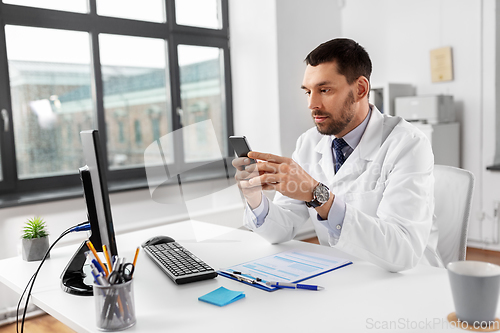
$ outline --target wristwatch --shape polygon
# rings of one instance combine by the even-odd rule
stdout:
[[[311,207],[314,208],[319,207],[326,203],[329,199],[330,195],[329,188],[325,185],[321,183],[319,183],[314,189],[312,195],[313,193],[313,200],[305,203],[307,207]]]

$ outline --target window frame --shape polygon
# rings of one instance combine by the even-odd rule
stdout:
[[[224,91],[221,92],[226,122],[225,129],[228,136],[233,134],[231,74],[229,49],[228,0],[219,0],[222,23],[221,29],[212,29],[178,25],[175,18],[175,0],[163,0],[166,11],[166,22],[160,23],[97,15],[96,0],[88,0],[89,13],[78,13],[0,3],[0,110],[6,109],[9,117],[8,131],[4,131],[4,121],[0,116],[0,149],[3,177],[0,181],[0,207],[81,196],[81,186],[77,169],[75,174],[26,179],[18,179],[17,174],[17,163],[14,136],[13,116],[6,45],[5,26],[10,25],[88,32],[90,37],[92,89],[97,128],[100,133],[101,145],[104,156],[108,156],[103,94],[103,86],[98,38],[100,33],[130,36],[156,38],[165,40],[167,49],[168,90],[167,99],[171,106],[171,121],[173,130],[181,128],[180,116],[177,111],[181,108],[180,77],[177,49],[179,44],[222,48],[223,52]],[[105,164],[111,193],[118,190],[147,188],[145,168],[114,169],[110,170],[106,158]],[[227,141],[223,154],[226,166],[225,174],[209,170],[187,181],[215,178],[227,178],[235,173],[229,168],[232,151]],[[183,161],[183,141],[176,143],[174,157],[175,161]],[[179,181],[172,178],[172,183]]]

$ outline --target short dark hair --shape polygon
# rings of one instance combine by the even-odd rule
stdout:
[[[344,75],[348,83],[351,84],[361,76],[366,77],[369,82],[372,69],[372,64],[369,55],[363,47],[353,40],[345,38],[337,38],[321,44],[308,54],[304,61],[309,65],[314,66],[328,62],[336,62],[339,74]]]

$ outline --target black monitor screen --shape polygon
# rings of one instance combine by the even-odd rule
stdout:
[[[89,130],[80,132],[84,155],[90,175],[92,192],[95,203],[95,214],[97,218],[97,223],[102,244],[95,244],[96,250],[100,251],[99,245],[106,245],[111,255],[118,255],[115,239],[114,230],[107,186],[106,173],[104,166],[104,156],[102,156],[98,131],[96,130]],[[87,207],[90,216],[90,210],[94,209],[94,207]],[[93,225],[92,227],[92,233],[95,232]],[[89,221],[93,224],[96,221]],[[87,199],[87,205],[90,203]]]

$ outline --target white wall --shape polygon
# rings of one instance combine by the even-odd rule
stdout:
[[[491,243],[497,243],[500,238],[498,227],[500,219],[500,211],[497,217],[494,217],[494,201],[500,202],[500,193],[499,189],[500,181],[500,172],[486,171],[484,168],[493,164],[495,156],[495,151],[500,147],[495,147],[496,135],[495,123],[499,120],[497,116],[500,111],[500,105],[497,101],[497,96],[500,96],[500,87],[497,82],[500,77],[499,54],[500,56],[500,42],[495,39],[499,36],[498,27],[500,23],[499,16],[500,8],[497,1],[492,0],[484,1],[483,16],[483,80],[483,104],[482,127],[483,131],[482,140],[483,146],[482,153],[482,158],[483,172],[476,179],[481,182],[479,201],[484,213],[482,217],[476,217],[477,239],[482,242],[470,242],[471,245],[482,248],[486,248],[496,250],[500,250],[500,245]]]
[[[290,157],[295,148],[295,144],[298,136],[314,125],[307,104],[306,97],[300,87],[302,83],[303,76],[306,65],[303,61],[309,52],[322,43],[341,35],[341,12],[337,1],[327,0],[292,0],[276,0],[277,10],[278,55],[279,103],[279,124],[282,155]]]
[[[497,83],[499,76],[499,67],[497,65],[500,43],[496,41],[498,26],[500,22],[498,15],[499,9],[496,1],[492,0],[484,1],[483,12],[483,80],[482,87],[483,91],[482,136],[482,163],[483,169],[481,174],[477,175],[476,182],[480,182],[481,185],[477,187],[479,194],[479,204],[485,214],[478,214],[475,218],[475,233],[472,239],[479,240],[479,242],[469,242],[472,246],[500,250],[500,245],[488,243],[494,243],[499,239],[498,230],[498,220],[494,216],[494,201],[500,201],[500,193],[497,188],[500,184],[500,173],[486,170],[487,166],[492,165],[495,157],[495,149],[496,133],[495,124],[499,110],[499,106],[496,96],[499,96],[500,91]]]
[[[243,135],[247,137],[252,150],[281,154],[279,121],[278,76],[277,37],[276,2],[267,0],[229,0],[231,64],[232,74],[234,129],[235,135]]]

